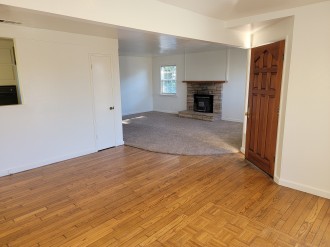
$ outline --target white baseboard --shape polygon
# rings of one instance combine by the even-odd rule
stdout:
[[[330,191],[327,191],[310,186],[298,183],[284,179],[282,179],[275,175],[274,178],[274,182],[282,186],[297,190],[311,194],[330,199]]]
[[[275,175],[274,178],[274,182],[278,184],[280,184],[280,178],[279,177]]]
[[[44,166],[48,165],[62,161],[70,159],[89,154],[97,152],[97,150],[95,149],[90,149],[80,152],[74,153],[66,155],[55,157],[45,160],[34,163],[28,164],[20,167],[16,167],[9,169],[0,171],[0,177],[9,175],[25,171]]]
[[[239,119],[235,119],[223,117],[222,118],[221,120],[235,122],[243,123],[243,120]]]
[[[126,112],[122,112],[122,116],[124,117],[130,115],[138,114],[148,112],[153,111],[153,109],[145,109],[143,110],[138,111]]]
[[[9,175],[29,170],[48,165],[59,162],[86,155],[93,153],[98,152],[98,150],[94,148],[90,149],[88,149],[83,151],[65,155],[62,156],[54,157],[50,159],[45,160],[34,163],[29,164],[19,167],[15,167],[10,169],[4,170],[0,170],[0,177]],[[121,140],[115,145],[118,146],[124,145],[124,141]]]
[[[240,150],[244,155],[245,153],[245,147],[241,147]]]
[[[153,111],[165,113],[176,114],[178,114],[178,111],[172,111],[164,110],[160,110],[154,109]]]
[[[124,145],[124,142],[125,141],[121,140],[117,142],[116,145],[116,146],[120,146]]]
[[[330,191],[326,191],[321,189],[306,185],[305,185],[291,181],[279,178],[274,178],[274,181],[283,186],[287,187],[301,191],[315,195],[329,199],[330,199]]]
[[[0,177],[1,177],[5,176],[10,175],[8,170],[3,170],[1,171],[0,172]]]

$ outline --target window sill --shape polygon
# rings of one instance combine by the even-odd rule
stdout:
[[[166,96],[177,97],[177,94],[164,94],[160,93],[160,96]]]
[[[23,104],[21,103],[17,103],[19,104],[12,104],[4,105],[0,105],[0,108],[7,107],[12,107],[23,106]]]

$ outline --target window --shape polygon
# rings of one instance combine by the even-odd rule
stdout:
[[[176,65],[172,65],[168,66],[161,66],[161,71],[160,69],[161,75],[161,94],[168,95],[172,95],[176,94]]]

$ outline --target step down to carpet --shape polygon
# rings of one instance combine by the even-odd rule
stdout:
[[[181,111],[178,113],[179,117],[189,118],[201,120],[207,121],[211,121],[220,120],[221,118],[221,114],[217,113],[207,113],[191,111]]]

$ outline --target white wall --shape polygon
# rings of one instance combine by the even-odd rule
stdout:
[[[162,56],[158,56],[153,58],[153,102],[153,107],[155,111],[165,112],[172,113],[176,113],[179,111],[186,110],[187,86],[186,84],[181,82],[184,80],[185,69],[184,62],[184,55],[178,54],[180,55]],[[163,65],[177,65],[177,95],[161,95],[160,80],[160,67]]]
[[[227,80],[228,83],[223,84],[222,107],[222,119],[230,121],[243,122],[244,118],[245,93],[246,79],[247,51],[242,49],[234,48],[229,48],[216,51],[194,53],[186,54],[186,80]]]
[[[278,140],[277,144],[275,170],[275,181],[282,185],[325,197],[330,199],[330,166],[329,160],[326,156],[330,149],[330,99],[328,95],[330,91],[329,59],[330,55],[330,31],[328,27],[330,20],[330,1],[294,9],[289,12],[294,16],[253,35],[252,40],[254,46],[272,42],[286,38],[286,47],[282,85]]]
[[[294,25],[290,72],[288,89],[282,157],[281,172],[280,183],[288,186],[324,196],[330,199],[330,162],[327,156],[330,149],[330,99],[329,95],[330,89],[330,75],[329,71],[330,65],[330,31],[329,27],[330,19],[330,2],[325,2],[320,4],[298,9],[295,16]]]
[[[187,91],[186,84],[181,80],[224,80],[228,77],[228,83],[224,84],[222,104],[223,120],[243,122],[244,114],[245,95],[246,75],[247,51],[235,48],[230,48],[227,62],[227,49],[207,52],[189,53],[185,55],[181,54],[173,56],[161,56],[153,58],[153,77],[154,99],[154,110],[164,112],[176,113],[179,111],[186,110],[186,97]],[[178,67],[177,90],[177,96],[170,96],[160,95],[160,65],[167,65],[176,64]]]
[[[116,112],[116,145],[123,144],[122,135],[119,77],[117,47],[117,40],[28,28],[2,24],[0,28],[1,36],[14,39],[23,105],[4,106],[0,107],[0,175],[4,175],[78,156],[96,151],[93,116],[93,99],[90,80],[90,69],[89,54],[94,53],[112,55],[115,62],[114,69],[114,89]]]
[[[225,22],[217,19],[208,17],[183,9],[163,3],[159,1],[149,0],[138,0],[140,1],[124,0],[97,1],[83,0],[75,1],[59,0],[55,1],[51,0],[28,0],[0,0],[0,4],[2,4],[51,13],[78,18],[82,20],[88,20],[106,24],[116,25],[129,28],[138,29],[177,36],[209,41],[233,45],[240,47],[248,47],[249,43],[249,34],[225,28]]]
[[[230,121],[243,122],[244,120],[245,98],[245,94],[247,78],[247,62],[248,51],[246,50],[234,48],[228,48],[228,60],[227,77],[228,83],[223,84],[222,105],[222,119]]]
[[[227,53],[225,48],[221,50],[195,53],[190,53],[186,54],[186,80],[226,80],[227,57]]]
[[[153,103],[152,80],[152,57],[143,57],[119,56],[120,72],[120,77],[122,105],[122,114],[125,115],[143,112],[152,111],[153,109]]]

